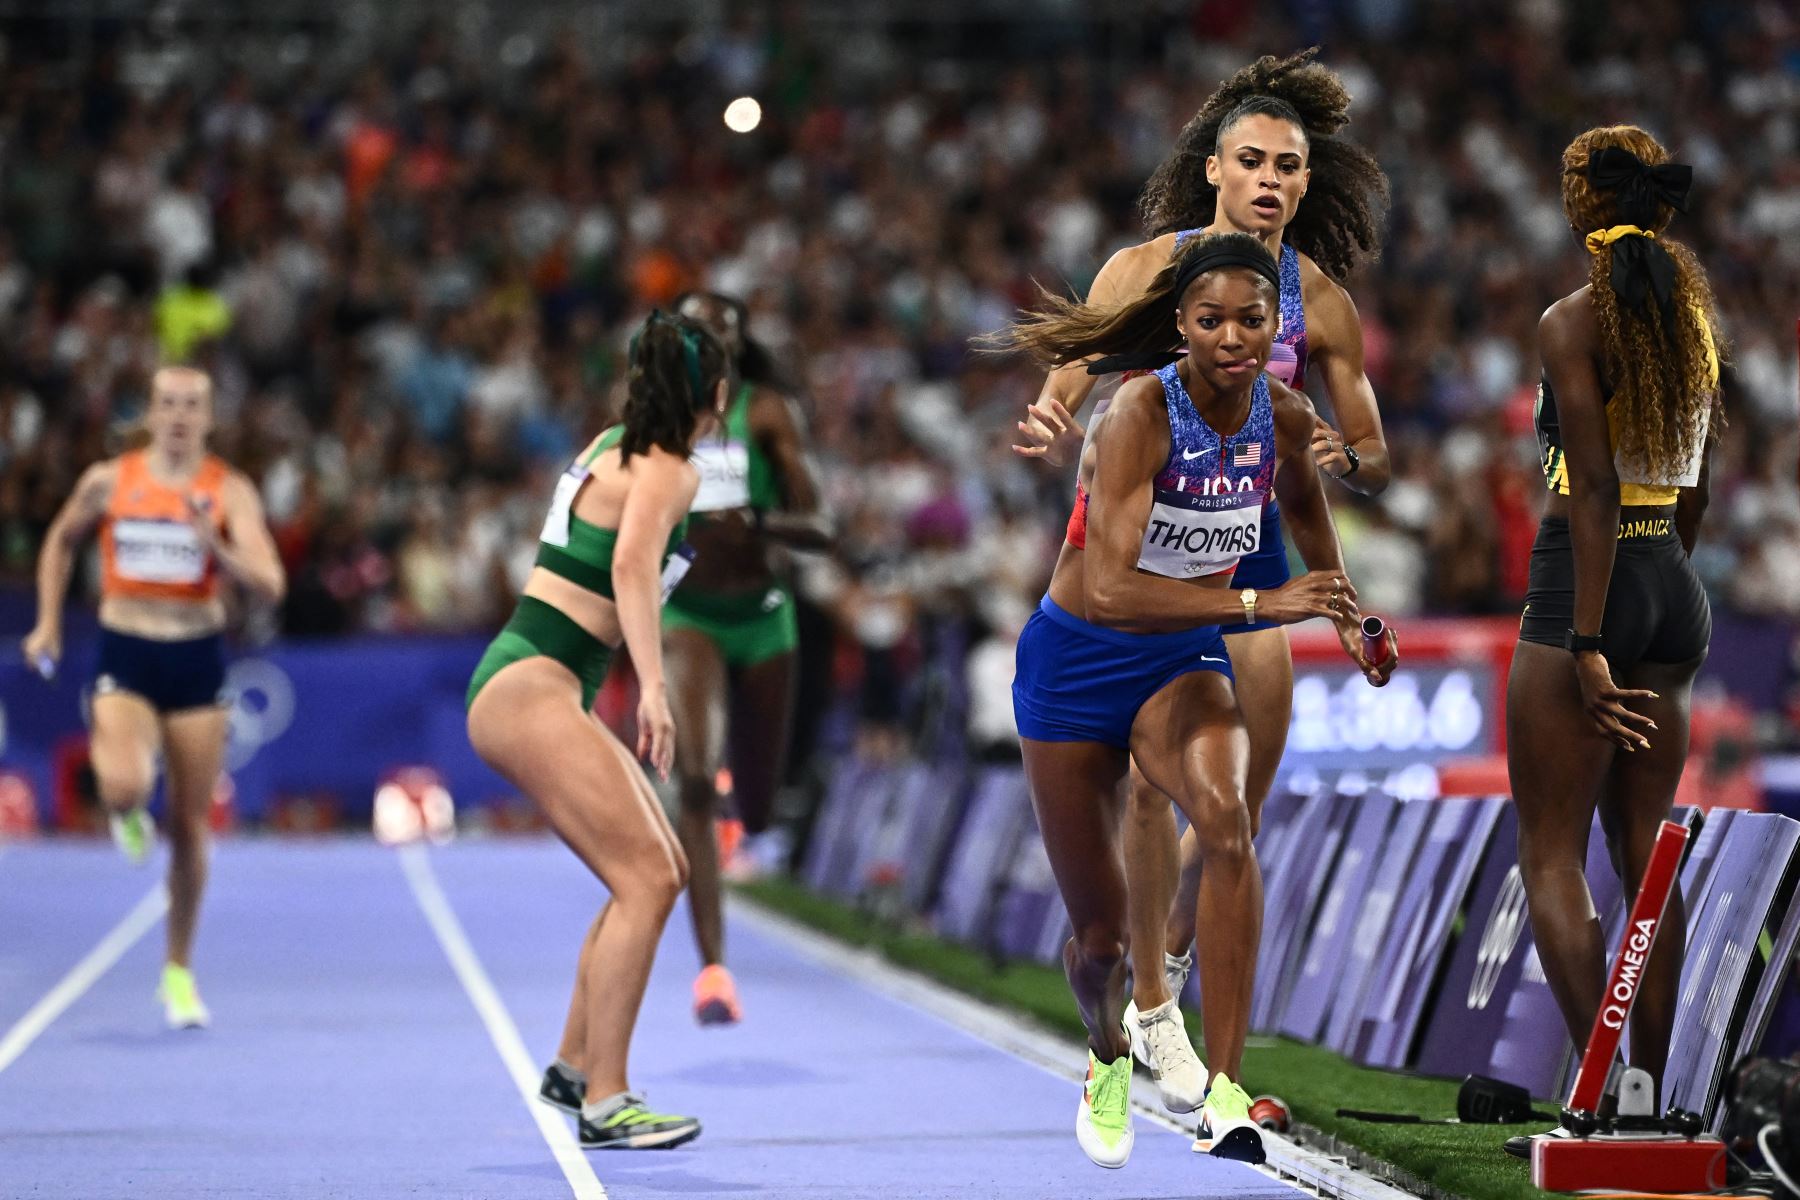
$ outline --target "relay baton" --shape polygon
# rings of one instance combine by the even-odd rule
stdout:
[[[1382,618],[1372,615],[1364,616],[1361,622],[1362,652],[1371,665],[1379,666],[1388,658],[1390,651],[1388,628]]]

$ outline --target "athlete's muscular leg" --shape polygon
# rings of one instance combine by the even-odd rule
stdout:
[[[1065,972],[1088,1032],[1090,1047],[1098,1060],[1109,1063],[1130,1052],[1122,1022],[1125,998],[1126,885],[1118,841],[1118,785],[1127,767],[1125,752],[1097,743],[1049,742],[1020,739],[1026,775],[1045,848],[1074,932],[1063,951]]]
[[[589,955],[599,940],[610,908],[610,904],[602,908],[584,938],[578,955],[576,979],[558,1055],[566,1064],[577,1065],[587,1060],[586,1042],[588,1034],[588,1013],[590,1006],[587,984]]]
[[[580,707],[578,681],[563,665],[541,657],[512,663],[495,675],[477,696],[468,716],[471,741],[480,756],[540,806],[554,829],[605,885],[610,897],[584,941],[573,1009],[580,1007],[586,1027],[565,1028],[562,1056],[587,1074],[590,1102],[628,1088],[627,1052],[659,938],[688,873],[684,855],[646,777],[630,751]]]
[[[1261,812],[1274,783],[1285,749],[1292,709],[1293,667],[1286,627],[1277,627],[1227,636],[1224,640],[1232,661],[1239,706],[1251,744],[1246,791],[1253,839],[1259,832]],[[1180,880],[1169,914],[1163,941],[1167,953],[1180,957],[1189,951],[1197,935],[1193,921],[1200,882],[1200,855],[1197,839],[1191,829],[1182,837],[1180,849]]]
[[[1669,816],[1688,752],[1691,688],[1702,658],[1680,664],[1640,663],[1620,674],[1619,687],[1656,691],[1657,699],[1632,701],[1630,707],[1651,717],[1658,729],[1648,732],[1651,749],[1616,755],[1599,806],[1614,865],[1623,883],[1627,907],[1635,901],[1660,824]],[[1677,880],[1640,986],[1632,1016],[1630,1046],[1632,1064],[1648,1071],[1661,1089],[1672,1033],[1685,948],[1686,920],[1684,901]]]
[[[1573,1042],[1584,1045],[1605,990],[1604,935],[1585,877],[1586,850],[1597,799],[1615,756],[1614,744],[1596,732],[1582,705],[1571,655],[1558,648],[1522,641],[1516,645],[1507,687],[1506,712],[1509,780],[1519,819],[1519,859],[1533,934],[1544,971]]]
[[[212,799],[223,762],[227,738],[229,711],[222,707],[208,707],[167,714],[162,723],[166,764],[168,804],[167,835],[171,853],[169,870],[168,961],[183,966],[190,965],[191,948],[208,873],[209,821]]]
[[[149,803],[155,783],[157,754],[161,738],[159,715],[146,699],[130,692],[111,692],[93,697],[90,755],[102,804],[110,812],[123,812]]]
[[[1132,754],[1146,781],[1175,797],[1193,826],[1203,865],[1195,920],[1208,930],[1197,946],[1206,1050],[1210,1066],[1238,1079],[1246,1037],[1262,919],[1262,882],[1251,839],[1251,818],[1244,794],[1250,746],[1230,680],[1215,671],[1195,671],[1171,681],[1141,708],[1132,728]]]
[[[796,679],[796,654],[787,651],[772,658],[732,671],[728,745],[735,806],[747,832],[759,833],[768,828],[776,790],[784,770],[791,731]]]
[[[1169,797],[1144,780],[1134,761],[1130,773],[1123,842],[1127,867],[1132,997],[1140,1013],[1157,1007],[1170,1000],[1164,970],[1165,927],[1171,923],[1170,911],[1180,875],[1174,806]]]
[[[680,804],[676,827],[689,864],[688,904],[702,965],[721,963],[724,954],[720,874],[715,826],[717,803],[717,778],[725,745],[728,679],[725,665],[714,640],[695,630],[676,627],[665,632],[665,668],[677,734],[675,765]]]

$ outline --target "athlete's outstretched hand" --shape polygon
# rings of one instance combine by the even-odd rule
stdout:
[[[39,624],[32,629],[22,643],[23,655],[27,663],[45,679],[53,678],[62,653],[61,632]]]
[[[1028,419],[1016,424],[1023,444],[1015,443],[1012,448],[1019,456],[1041,458],[1054,466],[1065,466],[1079,457],[1086,430],[1059,400],[1050,398],[1028,406]]]
[[[1634,725],[1656,731],[1657,727],[1651,717],[1631,710],[1624,702],[1630,699],[1656,699],[1656,692],[1643,689],[1623,689],[1616,686],[1604,655],[1598,652],[1587,652],[1574,655],[1583,706],[1602,736],[1626,751],[1650,748],[1650,741]]]
[[[1356,591],[1345,575],[1338,571],[1318,570],[1300,576],[1274,590],[1258,592],[1256,614],[1258,619],[1290,624],[1317,617],[1354,623],[1361,618],[1355,602]]]
[[[669,705],[665,684],[641,686],[637,717],[638,733],[637,754],[640,759],[648,762],[661,781],[667,782],[675,751],[675,725]]]
[[[1385,686],[1397,666],[1399,659],[1397,636],[1391,625],[1386,631],[1387,653],[1380,663],[1372,663],[1368,658],[1364,648],[1360,621],[1354,618],[1343,618],[1334,622],[1342,645],[1346,653],[1361,669],[1367,682],[1374,687]]]

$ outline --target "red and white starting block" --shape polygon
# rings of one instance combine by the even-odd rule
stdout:
[[[1667,820],[1662,825],[1625,931],[1562,1121],[1563,1129],[1573,1136],[1536,1137],[1532,1143],[1532,1182],[1541,1189],[1568,1192],[1595,1190],[1672,1194],[1722,1190],[1726,1185],[1727,1149],[1718,1138],[1702,1134],[1700,1116],[1671,1110],[1661,1117],[1655,1111],[1655,1085],[1646,1072],[1628,1067],[1620,1077],[1618,1116],[1605,1120],[1597,1116],[1618,1048],[1676,881],[1688,830]]]

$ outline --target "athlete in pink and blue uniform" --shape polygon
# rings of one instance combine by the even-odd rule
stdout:
[[[1180,805],[1192,824],[1203,870],[1195,917],[1209,932],[1199,947],[1206,1043],[1215,1068],[1201,1108],[1204,1148],[1219,1156],[1261,1162],[1264,1150],[1239,1078],[1261,922],[1262,896],[1246,790],[1250,747],[1221,627],[1332,617],[1347,652],[1376,684],[1384,683],[1395,659],[1374,667],[1361,655],[1355,604],[1309,445],[1316,416],[1305,397],[1264,373],[1273,351],[1280,286],[1276,263],[1254,237],[1228,234],[1192,238],[1143,295],[1119,307],[1079,305],[1047,296],[1046,311],[1015,326],[1002,339],[1056,365],[1114,354],[1096,368],[1161,367],[1124,384],[1091,440],[1094,465],[1083,546],[1064,546],[1048,591],[1018,640],[1014,701],[1027,777],[1047,853],[1075,933],[1063,951],[1066,972],[1089,1032],[1090,1064],[1076,1123],[1078,1143],[1099,1166],[1121,1167],[1130,1155],[1130,1039],[1123,1022],[1126,993],[1126,873],[1120,850],[1119,785],[1133,761],[1151,786]],[[1265,504],[1275,490],[1281,497],[1309,574],[1269,591],[1235,587],[1233,575],[1262,548]]]

